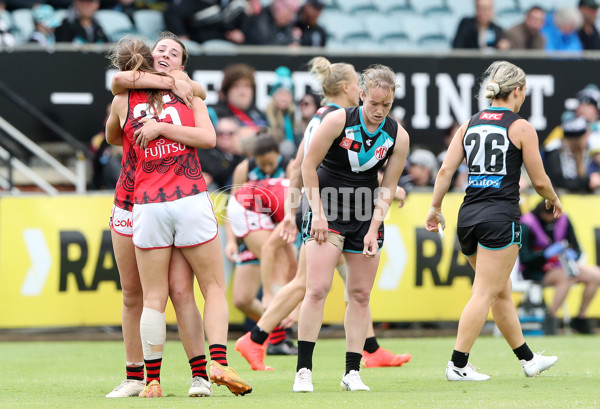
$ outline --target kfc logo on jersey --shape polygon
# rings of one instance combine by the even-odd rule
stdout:
[[[186,150],[187,146],[180,143],[171,141],[162,137],[157,140],[151,142],[149,146],[144,150],[145,158],[156,159],[175,155]]]
[[[375,151],[375,157],[377,160],[381,160],[385,158],[388,150],[388,148],[384,146],[379,146]]]
[[[492,120],[497,121],[502,119],[503,113],[488,113],[484,112],[480,115],[480,119],[483,120]]]

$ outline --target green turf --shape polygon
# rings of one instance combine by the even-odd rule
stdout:
[[[165,398],[149,400],[137,398],[109,399],[103,398],[124,376],[122,343],[116,342],[21,342],[0,343],[0,408],[199,408],[281,408],[325,408],[330,409],[383,408],[592,408],[600,406],[598,388],[600,376],[600,343],[597,337],[564,336],[528,338],[533,352],[545,349],[547,354],[557,354],[560,358],[557,365],[537,378],[525,378],[513,353],[502,339],[485,336],[479,338],[471,354],[471,361],[492,377],[491,381],[475,383],[449,383],[442,376],[454,343],[454,338],[379,339],[383,346],[398,352],[411,352],[414,360],[400,368],[362,369],[361,374],[364,382],[371,387],[371,392],[340,392],[339,385],[344,366],[344,340],[323,340],[318,342],[315,352],[313,383],[316,391],[311,394],[293,394],[291,390],[295,369],[295,357],[268,357],[267,362],[276,368],[276,372],[252,372],[230,343],[229,361],[254,387],[253,392],[245,397],[235,397],[224,387],[214,387],[213,398],[188,398],[190,370],[181,345],[177,342],[168,342],[163,362],[162,383]]]

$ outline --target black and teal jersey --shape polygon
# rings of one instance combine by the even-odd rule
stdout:
[[[286,169],[289,161],[281,156],[280,155],[278,164],[273,174],[269,175],[266,174],[258,167],[253,157],[248,160],[248,180],[250,181],[263,180],[273,178],[286,178]]]
[[[304,140],[304,153],[306,153],[311,139],[316,130],[326,115],[339,109],[342,109],[339,105],[331,103],[318,109],[317,111],[309,122],[305,130],[303,138]]]
[[[379,187],[377,173],[392,153],[395,145],[398,129],[398,123],[392,118],[387,116],[378,128],[372,133],[367,130],[362,117],[362,107],[345,108],[346,114],[346,121],[343,131],[333,142],[317,171],[322,202],[327,214],[331,215],[341,211],[349,211],[353,214],[362,207],[366,213],[371,212],[375,198],[375,189]]]
[[[463,140],[463,147],[468,169],[468,184],[465,197],[459,213],[458,226],[470,226],[491,221],[518,221],[520,216],[519,199],[519,181],[521,173],[522,159],[522,151],[513,144],[508,135],[509,126],[521,117],[506,108],[490,107],[479,112],[470,119]]]

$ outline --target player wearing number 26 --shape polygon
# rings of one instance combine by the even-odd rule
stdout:
[[[458,215],[457,232],[462,251],[475,271],[472,295],[460,317],[457,337],[452,357],[446,368],[446,378],[451,381],[465,380],[476,381],[490,379],[487,375],[478,372],[468,361],[470,351],[486,320],[490,307],[497,325],[520,362],[526,376],[535,376],[555,363],[558,357],[533,354],[525,342],[519,320],[512,300],[510,274],[515,263],[520,245],[519,177],[523,163],[538,194],[545,198],[547,207],[554,206],[553,212],[555,219],[562,215],[562,205],[545,172],[538,148],[538,137],[533,126],[517,114],[526,98],[526,76],[522,69],[506,61],[497,61],[492,63],[484,74],[485,97],[491,100],[491,106],[475,114],[458,129],[452,140],[435,182],[431,206],[426,221],[426,230],[437,231],[440,224],[445,229],[445,221],[441,210],[443,198],[448,190],[452,176],[462,162],[466,158],[469,173],[466,194]]]

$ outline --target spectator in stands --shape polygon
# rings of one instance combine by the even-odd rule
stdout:
[[[196,41],[200,43],[214,39],[227,40],[239,44],[243,44],[245,38],[241,29],[243,23],[246,19],[246,7],[248,3],[246,0],[224,0],[217,2],[213,0],[175,0],[169,2],[164,15],[166,29],[176,34],[182,38]]]
[[[295,25],[295,30],[299,31],[294,36],[295,38],[299,38],[299,45],[303,46],[322,47],[326,46],[327,36],[326,31],[318,23],[318,19],[325,5],[324,0],[307,0],[305,4],[301,7]]]
[[[298,104],[299,108],[299,119],[296,124],[295,134],[300,135],[300,140],[303,136],[306,128],[314,115],[320,107],[320,97],[309,90],[301,99]]]
[[[294,22],[296,19],[299,8],[299,0],[274,0],[269,7],[265,7],[259,14],[248,19],[244,25],[243,30],[245,37],[245,44],[254,45],[275,45],[284,46],[298,44],[300,38],[294,37]]]
[[[203,165],[203,171],[209,190],[214,190],[224,188],[228,191],[232,181],[233,172],[236,167],[243,159],[239,137],[240,126],[234,117],[223,117],[219,121],[216,127],[216,146],[214,150],[198,149],[198,155],[200,160]]]
[[[294,85],[291,76],[291,71],[286,67],[282,66],[275,69],[276,79],[271,85],[270,93],[271,100],[266,109],[266,114],[270,129],[273,136],[279,144],[279,150],[284,157],[289,158],[293,156],[299,143],[296,139],[294,132],[294,123],[296,107],[294,101]]]
[[[219,94],[220,98],[219,102],[209,110],[213,124],[217,124],[219,118],[226,117],[234,117],[241,126],[246,126],[252,128],[256,134],[261,127],[267,126],[267,122],[263,112],[257,109],[254,103],[255,87],[254,68],[244,64],[235,64],[225,67],[224,74]]]
[[[92,171],[93,171],[90,189],[95,190],[114,190],[120,175],[121,169],[121,164],[123,153],[121,147],[111,145],[106,141],[105,132],[106,122],[110,114],[110,103],[107,107],[107,111],[102,130],[92,137],[90,143],[90,151],[94,156],[92,164]]]
[[[3,14],[6,13],[6,3],[4,0],[0,0],[0,51],[4,48],[13,48],[15,41],[14,35],[10,32],[10,28],[3,17]]]
[[[545,49],[549,51],[581,51],[583,48],[580,40],[577,31],[582,25],[582,17],[580,13],[577,9],[570,7],[564,7],[547,16],[546,24],[542,30],[542,34],[546,37],[546,45]]]
[[[596,50],[600,49],[600,35],[596,26],[596,20],[599,4],[598,0],[579,0],[579,10],[582,16],[583,24],[578,33],[579,38],[582,44],[583,50]]]
[[[563,138],[555,137],[547,142],[544,147],[544,166],[554,186],[558,188],[563,188],[573,192],[591,192],[600,187],[600,173],[593,173],[588,176],[587,171],[588,166],[587,141],[590,132],[585,118],[578,116],[573,111],[568,111],[563,114],[561,124],[563,132]]]
[[[408,194],[414,187],[433,187],[438,168],[438,164],[436,156],[431,152],[425,149],[416,149],[408,156],[406,174],[402,175],[399,180],[398,185],[405,189]]]
[[[570,320],[570,327],[583,334],[592,334],[593,331],[586,316],[586,311],[595,294],[600,281],[600,267],[578,264],[581,254],[581,250],[578,243],[573,226],[565,213],[559,218],[555,220],[551,209],[546,209],[546,204],[542,200],[531,212],[521,217],[521,247],[519,255],[524,279],[539,281],[545,286],[551,286],[555,289],[553,302],[549,310],[550,315],[555,318],[556,313],[564,301],[573,283],[583,283],[585,286],[578,315]]]
[[[499,48],[499,41],[501,40],[503,32],[502,28],[493,22],[494,16],[494,5],[492,0],[475,0],[476,13],[474,17],[466,17],[462,19],[457,30],[452,46],[456,49],[480,49]]]
[[[64,19],[62,23],[56,30],[55,34],[57,42],[70,42],[78,44],[95,43],[107,43],[110,41],[94,17],[95,12],[99,9],[100,4],[100,0],[73,0],[72,6],[69,10],[68,16]]]
[[[504,38],[508,43],[508,47],[511,49],[539,49],[543,50],[545,47],[545,37],[541,34],[541,30],[544,26],[546,19],[546,12],[540,7],[534,6],[529,9],[523,22],[515,26],[504,32]]]
[[[35,25],[35,29],[30,38],[29,43],[36,43],[43,47],[47,48],[49,50],[53,49],[56,41],[55,34],[55,30],[60,23],[58,19],[55,15],[54,9],[51,5],[45,4],[40,4],[33,8],[32,15]]]

